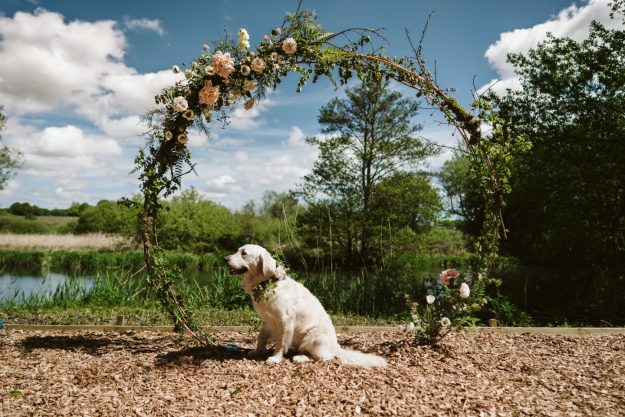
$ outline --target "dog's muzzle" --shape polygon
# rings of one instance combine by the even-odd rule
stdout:
[[[239,275],[243,274],[248,271],[248,268],[245,266],[237,268],[230,265],[230,256],[226,256],[225,258],[224,256],[224,261],[231,275]]]

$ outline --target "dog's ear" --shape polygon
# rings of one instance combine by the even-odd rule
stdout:
[[[260,260],[262,273],[265,278],[269,278],[275,274],[277,266],[275,259],[270,255],[268,251],[263,250],[260,256]]]

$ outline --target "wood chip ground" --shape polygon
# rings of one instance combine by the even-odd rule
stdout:
[[[585,337],[568,337],[537,335],[451,335],[437,348],[414,346],[405,334],[387,333],[363,334],[339,337],[343,346],[387,357],[389,368],[372,370],[343,366],[336,361],[297,363],[287,360],[278,365],[269,365],[259,360],[247,359],[244,351],[226,349],[225,344],[234,343],[244,348],[254,347],[256,334],[224,333],[217,335],[219,347],[208,349],[189,347],[176,336],[150,333],[103,334],[99,333],[62,334],[58,333],[13,331],[8,337],[0,337],[0,416],[348,416],[352,415],[453,416],[625,416],[625,336]]]

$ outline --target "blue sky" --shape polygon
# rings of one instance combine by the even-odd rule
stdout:
[[[3,134],[3,142],[24,152],[24,165],[0,194],[0,208],[24,200],[48,208],[69,206],[73,201],[95,203],[102,199],[115,199],[138,192],[136,177],[129,174],[135,154],[143,142],[138,117],[150,108],[157,90],[177,79],[168,68],[193,60],[201,51],[201,45],[220,39],[226,27],[232,33],[243,27],[250,33],[252,46],[281,21],[286,11],[295,9],[297,1],[160,1],[0,0],[0,102],[10,120]],[[495,89],[500,92],[517,86],[512,68],[504,63],[507,52],[525,52],[550,33],[582,39],[592,19],[609,23],[607,0],[572,1],[556,0],[485,0],[413,1],[345,0],[324,1],[306,0],[303,7],[315,9],[322,25],[331,31],[353,26],[384,27],[388,53],[397,56],[412,54],[404,31],[406,27],[418,38],[428,13],[434,11],[425,40],[425,55],[443,87],[454,87],[462,104],[470,104],[473,85],[480,89],[498,79]],[[317,110],[333,96],[343,94],[324,81],[306,87],[301,94],[296,94],[292,78],[252,111],[235,111],[230,127],[213,126],[210,140],[194,134],[190,146],[199,176],[187,176],[183,184],[196,187],[205,197],[235,209],[251,199],[259,199],[267,188],[284,192],[295,185],[311,168],[317,153],[302,140],[318,133]],[[450,128],[440,124],[442,117],[424,109],[417,118],[424,126],[422,135],[446,145],[456,144]],[[429,161],[429,169],[435,169],[450,155],[448,151]]]

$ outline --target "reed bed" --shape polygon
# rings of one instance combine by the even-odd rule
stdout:
[[[122,236],[97,233],[80,235],[64,234],[22,234],[4,233],[0,235],[0,248],[7,249],[38,249],[59,250],[82,249],[105,250],[116,250],[122,248],[127,248],[136,246],[132,241]]]

